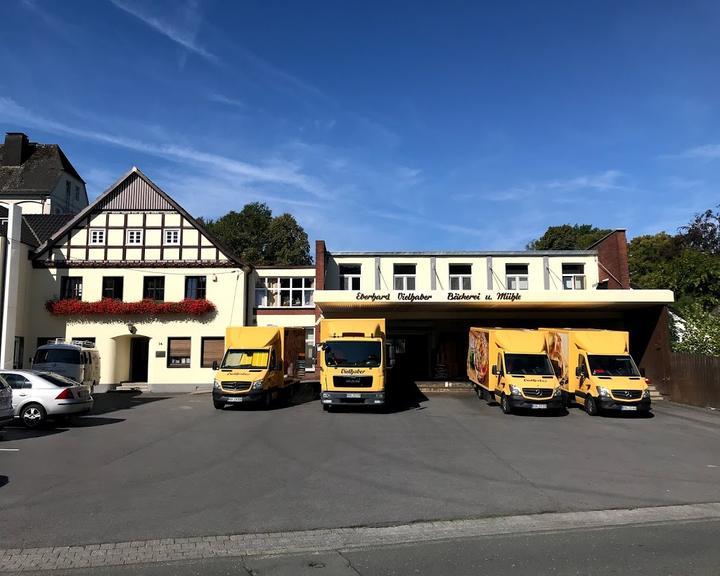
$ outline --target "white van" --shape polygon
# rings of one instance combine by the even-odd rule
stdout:
[[[57,373],[84,385],[92,392],[100,379],[100,356],[93,342],[83,341],[73,341],[69,343],[59,340],[54,343],[40,346],[37,350],[33,360],[32,369]]]

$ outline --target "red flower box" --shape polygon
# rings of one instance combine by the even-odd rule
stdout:
[[[202,299],[186,299],[179,302],[160,302],[152,300],[144,300],[137,302],[126,302],[114,299],[105,299],[98,301],[90,302],[73,299],[63,299],[59,300],[50,300],[46,302],[46,308],[52,315],[59,316],[118,315],[135,315],[154,316],[170,314],[197,316],[205,315],[215,311],[216,307],[212,302]]]

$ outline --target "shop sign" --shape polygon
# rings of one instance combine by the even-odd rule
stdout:
[[[522,300],[522,294],[514,291],[490,292],[422,292],[399,291],[397,292],[374,292],[370,293],[360,292],[356,294],[355,299],[359,301],[380,302],[438,302],[459,301],[463,302],[482,301],[504,301],[513,302]]]

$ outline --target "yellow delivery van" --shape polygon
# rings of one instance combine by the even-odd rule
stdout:
[[[560,382],[570,404],[576,403],[584,407],[588,414],[596,415],[603,410],[614,410],[640,412],[648,412],[651,407],[650,393],[645,379],[641,374],[629,352],[629,332],[619,331],[588,329],[552,329],[542,328],[546,338],[549,356],[559,375]]]
[[[320,341],[319,352],[321,399],[323,409],[329,411],[335,406],[344,405],[383,406],[387,400],[388,371],[392,364],[389,360],[390,352],[386,344],[385,319],[321,319],[319,326]]]
[[[305,334],[303,328],[272,327],[227,327],[225,339],[225,352],[220,365],[214,364],[215,374],[212,397],[215,408],[221,409],[228,404],[248,402],[262,402],[267,408],[273,399],[299,381],[304,375]]]
[[[469,379],[473,382],[480,397],[490,401],[498,401],[503,412],[508,414],[517,409],[550,410],[561,410],[564,406],[561,388],[547,353],[545,334],[534,330],[498,328],[470,328],[467,361],[467,372]]]

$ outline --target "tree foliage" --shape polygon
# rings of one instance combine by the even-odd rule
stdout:
[[[550,226],[541,237],[532,241],[527,245],[527,249],[532,250],[584,250],[611,232],[609,229],[600,229],[588,224],[566,224],[557,226]]]
[[[720,210],[714,213],[711,209],[699,214],[697,214],[691,222],[686,226],[680,228],[680,233],[686,246],[690,247],[702,252],[718,255],[720,255]]]
[[[705,310],[697,303],[690,303],[681,308],[681,319],[673,324],[673,347],[675,351],[695,354],[720,356],[720,315],[715,312]]]
[[[271,210],[265,203],[255,202],[245,205],[240,212],[232,211],[216,220],[209,220],[204,223],[209,232],[216,236],[224,245],[246,263],[254,265],[304,265],[311,264],[310,248],[307,234],[293,216],[286,213],[274,218]]]

